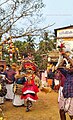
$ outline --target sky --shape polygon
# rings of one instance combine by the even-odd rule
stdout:
[[[40,25],[45,26],[55,24],[53,26],[49,27],[49,30],[53,32],[54,32],[54,28],[55,29],[68,26],[71,25],[73,25],[73,0],[43,0],[43,2],[45,5],[45,6],[42,11],[43,15],[43,17],[42,24]]]
[[[52,31],[54,31],[54,29],[64,27],[71,25],[73,25],[73,0],[43,0],[43,2],[45,5],[45,7],[42,12],[43,12],[44,17],[43,24],[48,24],[50,25],[55,24],[51,27],[48,28]]]

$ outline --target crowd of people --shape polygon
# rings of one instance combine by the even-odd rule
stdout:
[[[39,72],[39,76],[37,73],[38,73],[37,65],[31,61],[30,56],[28,60],[28,57],[24,58],[24,59],[20,66],[19,67],[16,63],[12,63],[12,65],[8,64],[7,63],[5,70],[3,65],[0,65],[0,100],[0,104],[4,104],[5,101],[8,100],[12,101],[12,104],[15,106],[26,106],[26,112],[30,111],[32,104],[32,102],[37,100],[38,98],[37,94],[39,91],[39,86],[41,91],[45,91],[46,87],[47,88],[50,88],[57,92],[58,92],[59,96],[58,99],[59,107],[59,111],[61,120],[66,120],[66,111],[69,115],[71,120],[73,119],[73,61],[71,57],[69,57],[68,53],[64,52],[66,53],[62,53],[63,59],[57,66],[51,61],[49,61],[47,65],[47,69],[41,72]],[[67,60],[69,64],[67,66],[65,59]],[[44,87],[45,89],[43,89]],[[40,74],[41,73],[41,76]]]
[[[14,106],[26,106],[26,110],[27,112],[29,111],[31,106],[32,106],[32,102],[37,100],[38,99],[37,92],[39,92],[40,80],[39,76],[37,74],[36,69],[37,71],[37,66],[29,59],[27,57],[22,61],[21,65],[18,66],[16,63],[12,63],[10,66],[10,64],[6,64],[6,66],[4,69],[4,65],[0,65],[0,86],[1,84],[0,89],[0,104],[4,104],[5,101],[11,101]]]
[[[62,120],[66,120],[66,113],[68,113],[70,117],[71,120],[73,119],[73,58],[70,57],[70,53],[68,50],[67,52],[66,52],[61,53],[60,51],[60,57],[58,63],[56,63],[56,64],[50,61],[49,61],[47,65],[47,69],[46,70],[42,72],[42,81],[44,88],[45,86],[49,86],[56,92],[58,92],[58,99],[59,107],[60,119]]]

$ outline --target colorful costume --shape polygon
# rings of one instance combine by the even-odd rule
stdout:
[[[29,111],[31,106],[32,106],[32,102],[37,100],[38,99],[37,92],[39,92],[37,84],[35,82],[35,76],[34,72],[36,72],[37,68],[37,66],[31,61],[28,60],[23,62],[23,66],[26,70],[26,78],[25,76],[26,80],[26,81],[23,88],[22,89],[23,96],[22,94],[21,99],[24,99],[26,102],[27,107],[26,108],[26,112],[28,112]]]
[[[23,95],[22,94],[21,98],[27,100],[36,101],[38,99],[37,94],[37,92],[39,92],[37,85],[35,85],[34,78],[34,76],[33,75],[29,76],[32,78],[28,81],[28,77],[27,80],[24,85],[24,88],[22,89]]]

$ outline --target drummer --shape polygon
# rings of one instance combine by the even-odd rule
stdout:
[[[16,68],[16,72],[17,74],[15,76],[15,81],[13,89],[14,92],[13,105],[17,107],[24,106],[24,100],[21,99],[22,92],[22,88],[20,88],[24,86],[22,85],[26,82],[25,75],[26,74],[21,74],[21,72],[20,67],[18,67]]]

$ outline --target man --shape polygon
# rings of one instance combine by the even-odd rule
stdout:
[[[64,81],[65,79],[63,86],[63,87],[60,93],[59,104],[60,112],[60,116],[61,120],[66,120],[66,113],[65,115],[66,111],[69,115],[71,120],[73,119],[73,62],[72,58],[71,58],[65,53],[63,53],[63,57],[67,59],[70,64],[71,67],[66,66],[68,67],[67,68],[61,69],[60,70],[60,71],[62,74],[64,78],[65,76]]]
[[[5,71],[7,75],[7,84],[6,82],[7,93],[5,97],[5,98],[9,100],[13,100],[14,93],[13,92],[13,84],[15,80],[15,76],[16,72],[13,70],[9,64],[7,64],[6,67],[6,71]]]

